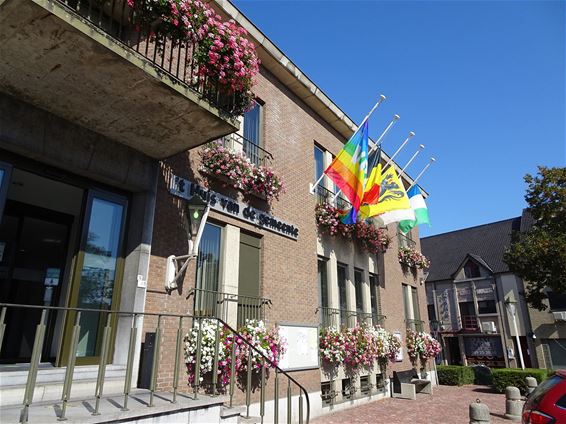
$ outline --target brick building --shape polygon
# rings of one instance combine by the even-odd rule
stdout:
[[[157,390],[169,390],[173,384],[177,327],[171,316],[161,319],[158,314],[215,314],[235,327],[246,318],[262,318],[270,325],[302,326],[315,329],[331,316],[350,326],[358,322],[379,323],[404,337],[406,328],[425,328],[426,300],[421,272],[404,272],[396,258],[399,245],[421,246],[416,228],[408,237],[398,235],[395,226],[388,227],[391,244],[384,254],[369,255],[351,241],[319,234],[315,223],[314,206],[334,195],[334,187],[326,179],[312,192],[310,186],[355,130],[355,124],[268,39],[228,1],[213,3],[218,12],[247,29],[262,61],[255,90],[258,105],[241,117],[232,115],[208,93],[195,92],[186,76],[173,68],[173,51],[167,68],[152,44],[134,37],[114,7],[92,13],[89,1],[0,1],[0,222],[0,256],[4,334],[1,347],[2,407],[21,402],[26,381],[36,395],[33,402],[59,400],[69,368],[74,395],[91,396],[100,364],[107,366],[105,393],[118,393],[127,385],[147,387],[150,344],[159,322]],[[268,164],[284,182],[287,190],[269,205],[266,199],[227,187],[226,178],[212,178],[200,170],[203,144],[218,139],[228,149],[244,153],[253,164]],[[387,390],[375,369],[362,377],[328,376],[317,365],[288,372],[310,392],[311,415],[385,396]],[[218,201],[209,214],[198,260],[192,262],[175,290],[164,289],[167,257],[187,253],[184,188],[207,197],[214,193]],[[406,369],[411,366],[406,355],[390,369]],[[329,403],[324,395],[334,390],[337,396]],[[180,388],[186,387],[186,375],[179,374]],[[401,176],[407,186],[413,182],[408,175]],[[86,309],[116,311],[121,313],[92,312]]]

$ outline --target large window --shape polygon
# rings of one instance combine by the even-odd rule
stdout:
[[[347,266],[342,264],[338,264],[337,268],[338,280],[338,289],[339,307],[342,311],[340,313],[340,317],[341,325],[347,325],[348,317],[346,312],[347,308],[347,291],[346,287],[347,281]]]
[[[216,291],[218,290],[219,267],[220,257],[221,227],[208,223],[205,226],[199,246],[199,254],[197,262],[197,268],[196,285],[197,289]]]
[[[417,288],[415,287],[411,287],[411,293],[413,312],[413,316],[415,320],[419,320],[421,319],[420,314],[420,310],[419,305]]]
[[[550,310],[553,311],[566,311],[566,293],[559,293],[549,292],[547,294],[549,301]]]
[[[327,260],[324,258],[318,258],[318,282],[320,293],[320,307],[326,308],[329,306],[328,295],[327,267]]]
[[[259,146],[262,146],[261,133],[262,109],[262,105],[257,102],[252,106],[254,107],[244,114],[244,119],[243,132],[244,138]]]
[[[464,272],[465,278],[477,278],[481,276],[479,266],[474,262],[470,260],[469,260],[464,267]]]
[[[321,177],[324,171],[324,152],[322,149],[315,145],[314,148],[314,160],[315,164],[314,168],[315,172],[314,179],[315,183]]]
[[[363,301],[363,271],[355,268],[354,275],[355,284],[356,302],[356,312],[359,314],[364,312]]]
[[[496,305],[495,300],[481,300],[477,302],[478,304],[478,313],[481,314],[493,314],[497,312],[496,309]]]
[[[381,314],[381,307],[379,293],[379,283],[378,276],[374,274],[369,274],[370,295],[371,307],[372,315],[376,316]]]
[[[550,367],[554,369],[561,369],[566,368],[566,339],[562,338],[563,339],[547,339],[543,341],[548,347],[548,352],[549,358],[548,358],[551,362]]]

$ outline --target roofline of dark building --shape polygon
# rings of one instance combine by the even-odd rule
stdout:
[[[498,221],[482,224],[470,227],[462,228],[463,229],[454,230],[443,233],[438,234],[424,237],[421,237],[421,243],[423,240],[430,239],[436,237],[442,236],[453,233],[462,232],[478,228],[480,227],[489,226],[501,223],[508,221],[512,221],[517,219],[521,219],[521,216],[505,219]]]

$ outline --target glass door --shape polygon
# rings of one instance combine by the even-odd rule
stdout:
[[[104,310],[116,309],[118,304],[123,271],[124,253],[124,239],[127,202],[125,197],[103,192],[91,190],[88,196],[79,252],[76,261],[75,274],[72,284],[69,307]],[[80,322],[81,326],[77,350],[77,364],[87,364],[96,363],[100,354],[102,331],[106,321],[106,314],[101,312],[82,312]],[[75,318],[75,313],[69,313],[66,322],[66,330],[63,348],[63,354],[60,363],[64,365],[67,361],[69,349],[70,337]]]
[[[9,185],[11,179],[11,175],[12,167],[11,165],[0,161],[0,222],[2,221],[5,203]],[[0,249],[2,249],[1,245]]]

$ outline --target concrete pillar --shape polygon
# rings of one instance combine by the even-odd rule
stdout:
[[[234,301],[226,302],[225,318],[227,323],[234,328],[237,326],[237,315],[238,311],[237,304],[239,269],[240,237],[240,228],[230,225],[225,225],[222,230],[221,255],[219,279],[220,279],[220,291],[234,295]]]
[[[371,292],[369,282],[369,274],[366,270],[363,274],[364,281],[362,286],[363,304],[363,308],[364,312],[369,313],[371,313]]]
[[[461,357],[462,365],[467,366],[467,358],[465,352],[465,346],[463,338],[463,336],[459,335],[458,338],[459,345]]]
[[[527,393],[527,394],[531,394],[536,388],[538,385],[536,378],[532,377],[526,377]]]
[[[327,273],[329,293],[328,292],[329,300],[329,307],[339,309],[338,279],[337,272],[337,259],[335,251],[331,251],[329,257],[327,264]]]
[[[478,399],[469,405],[469,424],[490,424],[490,414],[488,406]]]
[[[506,407],[505,418],[511,420],[516,421],[520,421],[522,412],[523,403],[519,389],[517,387],[509,386],[505,389],[506,395]]]
[[[347,303],[347,309],[350,311],[356,311],[356,300],[354,270],[354,266],[348,266],[347,271],[346,291]],[[355,316],[349,316],[348,319],[348,326],[354,325],[355,321]],[[353,264],[354,262],[353,260],[348,263]]]

